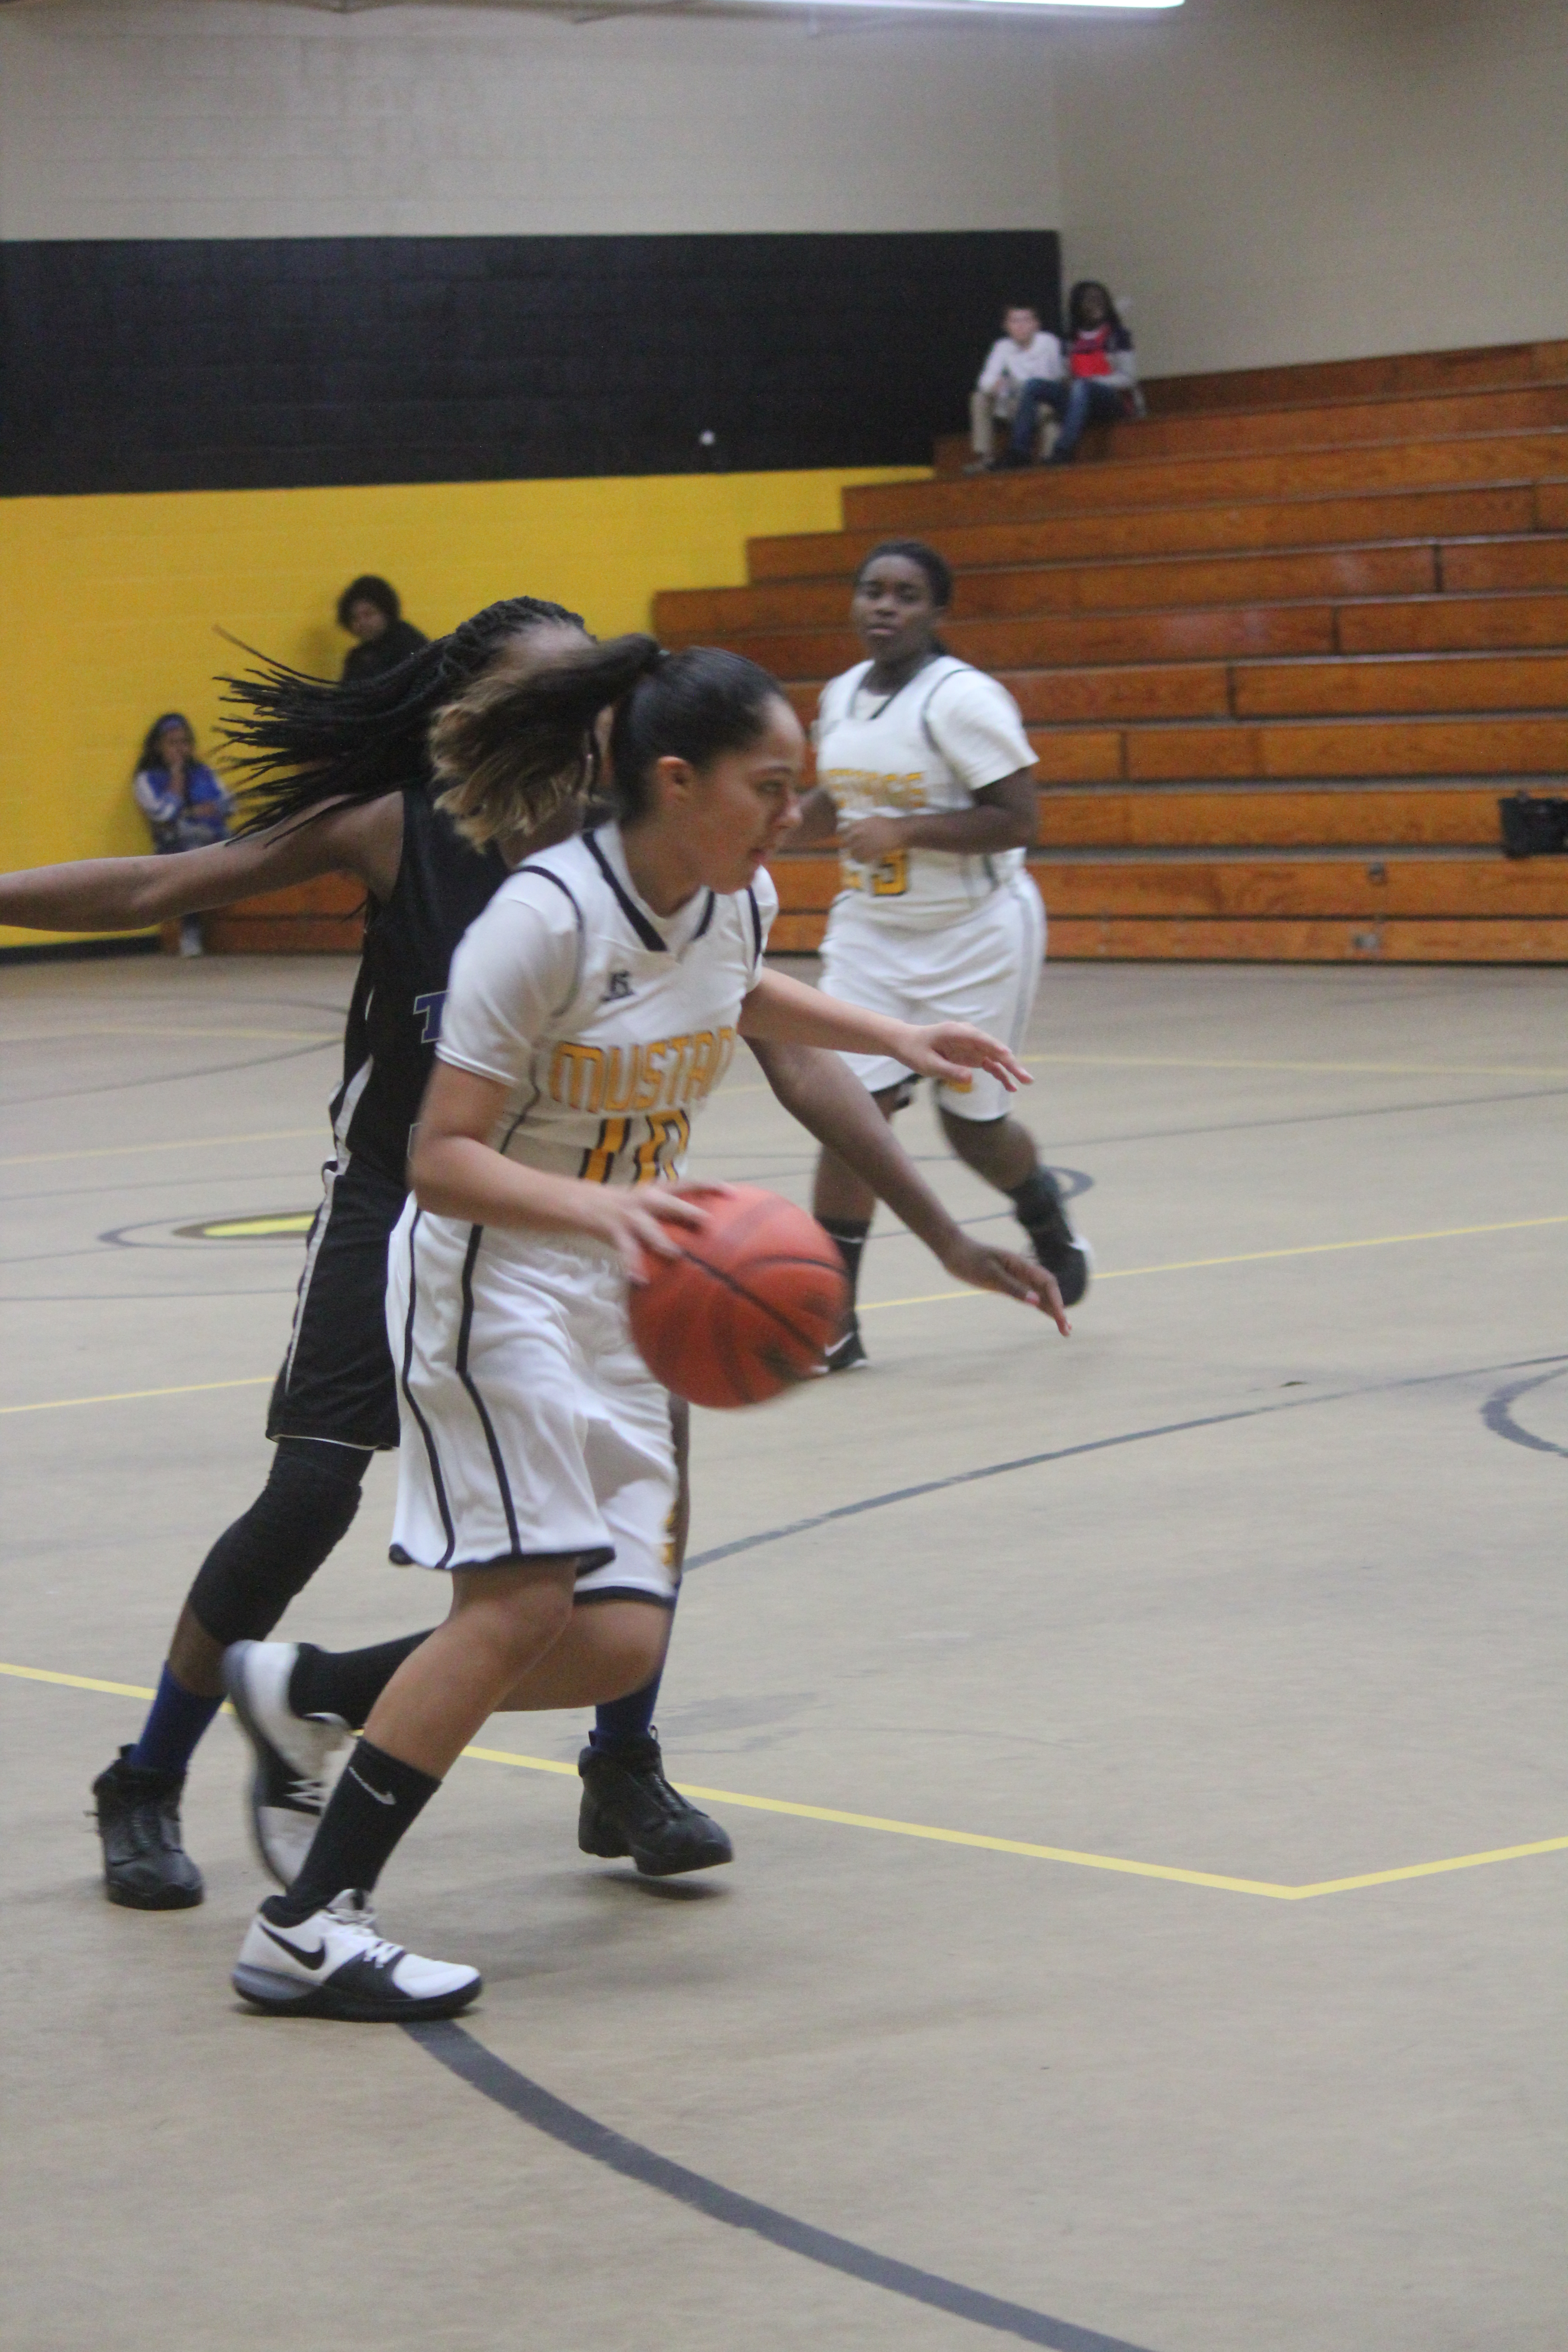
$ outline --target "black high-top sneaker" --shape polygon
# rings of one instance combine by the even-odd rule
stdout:
[[[200,1871],[183,1848],[179,1808],[185,1775],[158,1772],[130,1762],[132,1748],[127,1745],[91,1787],[97,1824],[103,1849],[105,1895],[110,1902],[126,1906],[154,1910],[191,1907],[203,1902],[205,1889]]]
[[[857,1317],[852,1314],[847,1327],[825,1352],[824,1371],[829,1375],[861,1369],[869,1369],[869,1360],[865,1349]]]
[[[1037,1260],[1056,1277],[1065,1308],[1071,1308],[1079,1303],[1089,1288],[1093,1259],[1089,1244],[1072,1231],[1054,1178],[1043,1165],[1037,1170],[1037,1200],[1027,1219],[1019,1214]]]
[[[654,1734],[605,1752],[588,1747],[580,1753],[578,1768],[584,1786],[579,1819],[579,1849],[600,1858],[631,1857],[641,1875],[664,1877],[716,1866],[732,1860],[732,1843],[723,1828],[673,1789],[663,1775],[661,1748]]]

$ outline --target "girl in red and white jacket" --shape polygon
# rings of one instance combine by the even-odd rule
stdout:
[[[1089,422],[1112,421],[1142,413],[1132,341],[1107,289],[1100,281],[1083,280],[1074,285],[1069,295],[1065,359],[1067,375],[1062,381],[1032,380],[1021,394],[1012,430],[1007,463],[1026,467],[1031,460],[1041,407],[1051,409],[1059,421],[1059,430],[1047,464],[1072,463],[1084,428]]]

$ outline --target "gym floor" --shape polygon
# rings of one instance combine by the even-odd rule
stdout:
[[[698,1416],[691,1565],[660,1717],[669,1766],[732,1830],[733,1867],[659,1889],[576,1853],[574,1758],[585,1718],[498,1717],[391,1865],[380,1909],[398,1940],[483,1967],[488,1989],[467,2020],[418,2035],[246,2014],[226,1978],[261,1881],[242,1824],[242,1742],[224,1717],[195,1762],[184,1812],[205,1906],[153,1916],[106,1906],[85,1809],[90,1780],[136,1727],[179,1601],[207,1544],[261,1483],[264,1400],[287,1328],[353,967],[345,961],[144,961],[26,966],[5,971],[5,1768],[11,2341],[31,2352],[336,2352],[346,2340],[395,2352],[816,2352],[823,2347],[942,2352],[1008,2339],[1083,2352],[1552,2352],[1564,2342],[1563,1520],[1568,1475],[1568,989],[1559,970],[1064,966],[1047,971],[1031,1038],[1029,1118],[1095,1245],[1100,1273],[1068,1340],[1010,1303],[965,1294],[886,1217],[867,1258],[870,1370],[745,1414]],[[438,1580],[385,1563],[394,1465],[375,1465],[357,1525],[286,1628],[339,1646],[430,1621],[445,1600]],[[806,1197],[812,1153],[742,1059],[707,1116],[693,1166]],[[1000,1237],[994,1197],[945,1157],[923,1103],[900,1130],[957,1213]]]

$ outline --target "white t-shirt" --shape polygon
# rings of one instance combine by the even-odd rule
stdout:
[[[632,1185],[680,1174],[694,1115],[734,1058],[742,1004],[758,977],[778,897],[765,870],[749,890],[722,897],[703,889],[669,919],[657,916],[633,887],[617,826],[611,824],[529,860],[512,875],[470,927],[453,958],[437,1055],[441,1061],[507,1086],[508,1102],[492,1140],[509,1157],[542,1171],[605,1183]],[[528,1236],[496,1230],[491,1239],[527,1253]]]
[[[1064,364],[1060,342],[1056,336],[1041,330],[1026,348],[1021,349],[1010,335],[1004,335],[991,347],[978,379],[977,389],[983,392],[995,392],[1006,377],[1016,389],[1032,380],[1058,381],[1064,376]]]
[[[842,821],[862,815],[967,811],[980,792],[1036,762],[1016,704],[998,681],[950,655],[931,661],[890,698],[865,688],[869,660],[828,682],[822,694],[814,731],[818,782],[830,793]],[[933,929],[963,919],[1024,866],[1022,848],[983,856],[911,847],[870,868],[841,855],[842,897],[856,894],[865,913],[899,929]]]

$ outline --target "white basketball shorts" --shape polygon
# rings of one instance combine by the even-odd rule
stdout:
[[[1016,1052],[1021,1048],[1039,980],[1046,945],[1046,912],[1033,880],[1021,874],[1001,887],[982,907],[955,923],[930,930],[894,927],[867,911],[864,899],[847,895],[834,904],[823,947],[822,989],[831,997],[922,1026],[950,1020],[977,1024]],[[941,1082],[935,1089],[941,1108],[956,1117],[983,1122],[1005,1116],[1013,1099],[999,1079],[978,1072],[966,1091]],[[905,1066],[891,1058],[847,1053],[844,1058],[868,1090],[879,1092],[911,1076]]]
[[[676,1589],[672,1532],[677,1487],[668,1393],[650,1377],[629,1336],[624,1274],[609,1254],[531,1237],[525,1257],[511,1236],[421,1213],[411,1199],[390,1241],[387,1318],[402,1421],[393,1559],[447,1570],[577,1553],[582,1560],[574,1591],[578,1601],[628,1597],[673,1606]]]

